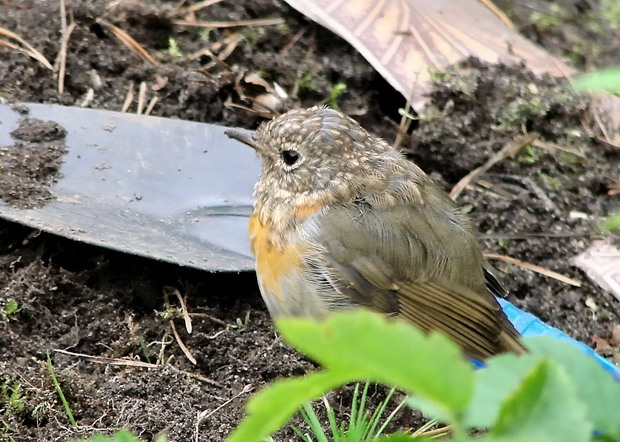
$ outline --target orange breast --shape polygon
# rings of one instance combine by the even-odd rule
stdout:
[[[280,280],[281,277],[289,272],[300,271],[303,265],[303,261],[298,248],[294,245],[288,246],[283,248],[277,247],[270,241],[269,234],[269,226],[261,223],[257,215],[255,214],[250,217],[249,230],[252,251],[256,258],[256,270],[261,282],[264,291],[263,295],[274,295],[281,299],[283,295]]]

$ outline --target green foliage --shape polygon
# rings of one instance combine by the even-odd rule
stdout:
[[[382,422],[382,416],[395,390],[391,390],[387,397],[380,403],[372,414],[366,407],[366,402],[369,383],[366,382],[361,397],[358,402],[360,384],[356,384],[352,401],[350,417],[348,421],[338,424],[334,410],[326,399],[324,402],[330,426],[330,438],[322,427],[310,403],[306,403],[302,406],[301,413],[304,420],[310,429],[314,438],[295,427],[292,427],[303,442],[326,442],[330,441],[337,442],[354,442],[378,439],[402,406],[403,402]]]
[[[521,164],[526,165],[533,165],[539,162],[541,158],[540,154],[536,148],[530,144],[526,144],[518,153],[517,157],[517,161]]]
[[[407,404],[451,426],[454,440],[537,441],[560,440],[567,441],[620,440],[620,385],[593,359],[567,343],[547,338],[532,338],[525,340],[530,353],[522,356],[508,354],[489,359],[487,368],[476,371],[461,355],[456,345],[440,334],[425,335],[412,325],[365,311],[350,313],[339,313],[320,323],[302,319],[280,319],[277,325],[288,342],[321,364],[324,370],[306,376],[278,381],[253,397],[247,405],[248,415],[228,440],[233,441],[261,441],[281,427],[306,402],[321,396],[331,389],[346,383],[365,380],[394,386],[408,394]],[[473,428],[487,429],[489,433],[479,438],[468,437],[468,430]],[[396,441],[412,440],[410,435],[399,434],[377,439]],[[339,429],[331,419],[332,434]],[[374,440],[367,435],[358,440]],[[317,419],[311,426],[319,425]]]
[[[301,90],[303,89],[311,91],[318,91],[318,88],[315,83],[316,83],[313,74],[309,72],[306,72],[297,80],[296,87]]]
[[[17,381],[10,382],[12,381],[6,379],[0,388],[0,396],[2,400],[6,405],[9,409],[15,412],[22,412],[25,408],[25,400],[22,393],[21,383]]]
[[[346,91],[347,87],[346,83],[342,82],[338,82],[332,85],[330,94],[327,99],[327,103],[330,107],[334,109],[338,109],[338,101],[344,92]]]
[[[52,380],[52,382],[58,394],[66,414],[73,428],[77,426],[77,424],[72,413],[68,402],[65,396],[57,379],[52,363],[49,353],[47,353],[47,368]]]
[[[612,232],[620,230],[620,211],[603,220],[599,225],[599,229]]]
[[[22,308],[17,301],[13,298],[9,298],[6,303],[1,312],[3,316],[4,316],[9,320],[15,319],[16,315],[20,312]]]
[[[620,67],[612,67],[579,76],[573,80],[573,85],[577,90],[595,92],[608,92],[616,94],[620,94]]]
[[[172,37],[168,37],[168,54],[171,60],[173,61],[181,59],[184,55],[180,48],[179,44],[178,44],[177,40]]]

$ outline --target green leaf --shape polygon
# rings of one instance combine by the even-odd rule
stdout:
[[[498,419],[491,431],[492,436],[546,441],[555,440],[566,442],[581,442],[589,440],[593,427],[587,417],[586,406],[578,397],[570,377],[562,366],[551,360],[542,360],[528,373],[516,392],[505,401],[501,409]]]
[[[600,230],[604,230],[612,232],[619,230],[620,230],[620,211],[603,220],[599,225]]]
[[[353,380],[350,373],[339,371],[326,370],[300,378],[291,378],[279,381],[264,389],[251,398],[247,405],[248,416],[244,419],[240,425],[228,438],[228,442],[242,442],[261,441],[284,425],[306,401],[313,400],[338,386]]]
[[[511,354],[505,354],[488,359],[486,368],[476,371],[475,376],[474,392],[466,413],[465,422],[469,428],[489,428],[497,419],[501,405],[511,393],[515,391],[527,373],[541,360],[540,356],[529,355],[518,356]]]
[[[609,92],[614,93],[620,92],[620,67],[614,67],[599,70],[597,71],[579,76],[573,80],[573,85],[575,89],[582,91]]]
[[[388,319],[371,311],[360,310],[353,312],[331,314],[328,319],[322,322],[300,319],[281,319],[276,322],[286,340],[294,346],[326,367],[341,372],[356,373],[357,379],[367,379],[391,385],[429,401],[446,416],[452,416],[450,423],[454,424],[456,417],[466,406],[472,394],[473,382],[473,370],[468,362],[464,360],[458,347],[442,335],[434,333],[427,336],[410,324],[398,320]]]
[[[562,342],[551,338],[539,337],[530,338],[525,341],[528,348],[533,355],[546,356],[551,358],[563,367],[566,372],[572,378],[571,382],[582,402],[586,403],[589,418],[593,423],[597,432],[616,440],[620,440],[620,384],[592,357],[584,353],[567,342]]]

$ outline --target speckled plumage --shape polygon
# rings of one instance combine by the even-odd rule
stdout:
[[[337,111],[322,107],[295,109],[260,126],[251,139],[235,133],[230,135],[254,147],[262,162],[262,170],[255,188],[256,201],[250,224],[250,233],[261,291],[272,315],[302,315],[321,319],[331,311],[362,306],[411,321],[426,331],[441,330],[462,346],[466,354],[480,359],[504,351],[523,351],[516,332],[487,288],[485,281],[484,261],[469,221],[442,190],[437,187],[424,172],[381,139],[368,133],[353,120]]]

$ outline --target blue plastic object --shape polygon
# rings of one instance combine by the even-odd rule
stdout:
[[[612,374],[617,381],[620,382],[620,368],[598,354],[592,349],[586,345],[570,337],[560,330],[546,324],[532,314],[524,312],[504,299],[497,298],[508,318],[523,337],[542,336],[546,336],[568,342],[579,348],[586,354],[594,357],[601,366]]]

